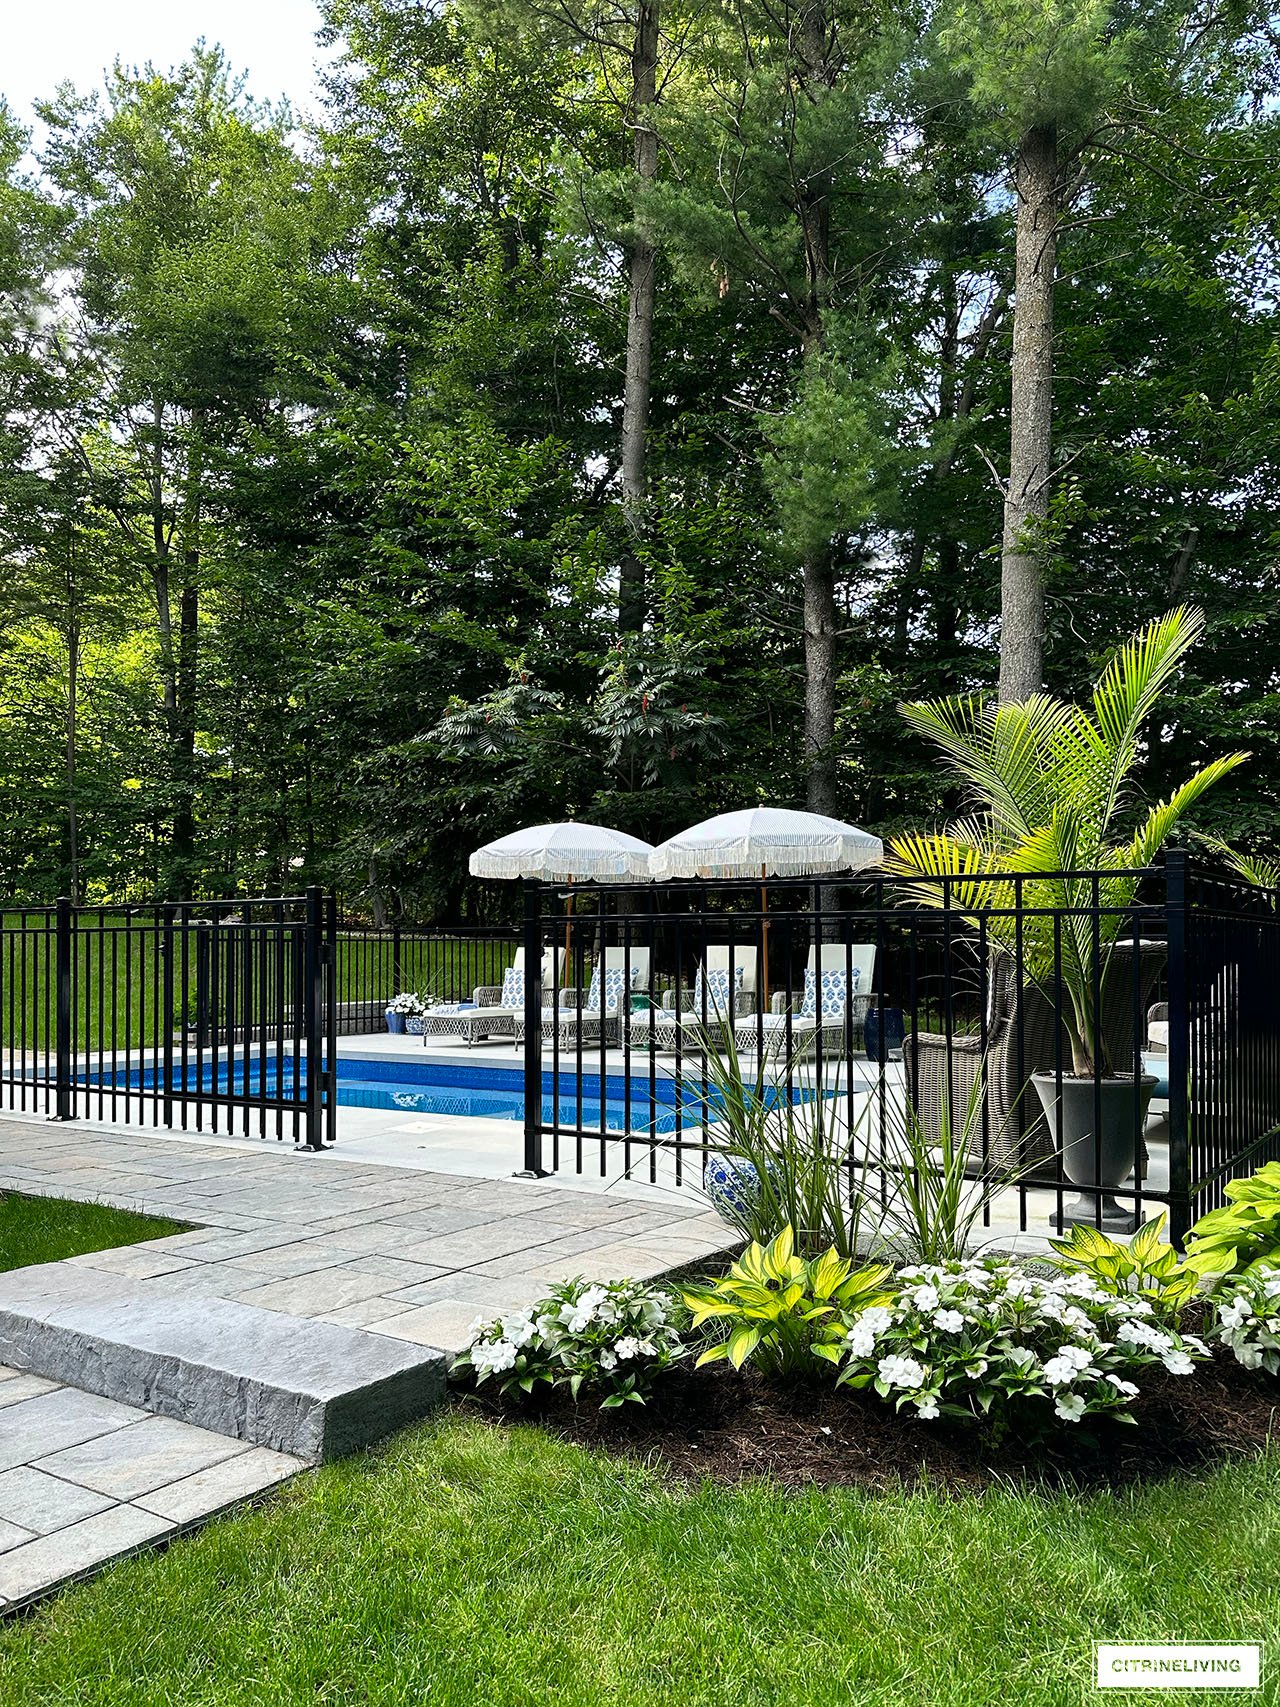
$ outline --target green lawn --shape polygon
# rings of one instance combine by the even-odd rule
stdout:
[[[194,1021],[200,1007],[196,932],[173,932],[171,989],[167,989],[162,937],[146,914],[128,924],[124,915],[104,914],[101,929],[76,934],[73,996],[74,1044],[77,1051],[150,1048]],[[500,983],[514,956],[515,943],[498,939],[401,936],[398,963],[391,934],[360,936],[338,934],[335,981],[338,1001],[385,1001],[402,989],[449,1000],[468,999],[477,983]],[[0,1048],[31,1052],[53,1049],[55,1039],[55,954],[50,915],[12,912],[0,914]],[[242,937],[220,936],[207,999],[219,1012],[239,1015],[265,991],[266,1018],[275,1012],[278,946],[269,933],[247,931]]]
[[[146,1216],[104,1205],[51,1198],[0,1194],[0,1272],[173,1234],[184,1230],[184,1224],[163,1218]]]
[[[123,1562],[0,1633],[0,1698],[7,1706],[109,1704],[113,1707],[305,1707],[629,1703],[669,1707],[836,1707],[985,1707],[1002,1702],[1051,1707],[1097,1699],[1087,1686],[1093,1639],[1272,1639],[1280,1617],[1280,1458],[1274,1457],[1116,1497],[991,1491],[979,1500],[683,1487],[650,1470],[558,1443],[530,1429],[503,1432],[454,1411],[402,1435],[383,1453],[357,1457],[303,1477],[258,1509],[222,1521],[158,1554]],[[1221,1696],[1136,1696],[1184,1702]]]

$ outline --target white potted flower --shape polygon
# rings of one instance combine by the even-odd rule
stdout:
[[[426,1010],[422,999],[414,992],[403,992],[395,996],[387,1005],[385,1015],[388,1032],[396,1035],[414,1031],[413,1020],[418,1021],[417,1033],[421,1034],[421,1020]]]

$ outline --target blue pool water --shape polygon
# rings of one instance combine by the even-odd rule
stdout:
[[[478,1066],[339,1058],[336,1067],[338,1105],[414,1113],[524,1121],[524,1091],[522,1070]],[[591,1129],[671,1132],[704,1119],[704,1091],[697,1081],[674,1081],[583,1073],[580,1083],[572,1073],[543,1074],[542,1123]],[[251,1097],[294,1094],[294,1062],[288,1057],[279,1066],[269,1053],[266,1057],[187,1066],[185,1089],[228,1090]],[[163,1083],[162,1072],[136,1068],[116,1078],[117,1087],[151,1088]],[[111,1084],[111,1075],[88,1074],[86,1082]],[[713,1120],[718,1099],[713,1089],[708,1095]],[[175,1092],[185,1083],[178,1068],[174,1082]]]

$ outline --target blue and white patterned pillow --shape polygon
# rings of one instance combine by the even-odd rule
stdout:
[[[601,1011],[607,1015],[616,1014],[629,983],[634,988],[640,981],[640,966],[634,963],[630,969],[629,981],[625,967],[595,967],[584,1008],[592,1012]]]
[[[860,968],[855,965],[852,969],[852,988],[850,992],[847,969],[843,967],[823,970],[821,976],[821,996],[812,966],[806,969],[804,994],[800,1011],[800,1018],[815,1019],[819,1018],[819,1002],[821,1009],[821,1018],[825,1021],[844,1021],[849,994],[857,994],[860,978]]]
[[[696,978],[693,1001],[695,1014],[701,1016],[705,1010],[709,1016],[731,1017],[731,1007],[742,1004],[740,1000],[744,985],[745,967],[740,965],[733,968],[732,1000],[730,992],[730,972],[728,968],[717,968],[706,971],[700,967]]]
[[[522,1008],[525,1001],[525,976],[523,968],[509,967],[505,972],[499,1002],[500,1006],[506,1008]]]

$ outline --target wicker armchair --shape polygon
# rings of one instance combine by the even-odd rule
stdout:
[[[975,1164],[998,1168],[1023,1168],[1055,1156],[1053,1137],[1030,1079],[1031,1073],[1055,1070],[1059,1057],[1069,1071],[1071,1058],[1070,1041],[1048,998],[1037,985],[1019,985],[1009,956],[996,954],[991,965],[990,1013],[985,1047],[987,1128],[976,1136]],[[941,1114],[949,1091],[952,1134],[960,1135],[985,1053],[981,1036],[915,1032],[907,1035],[904,1047],[908,1089],[923,1127],[934,1144],[941,1141]],[[1112,953],[1111,974],[1102,992],[1101,1028],[1116,1072],[1131,1073],[1142,1044],[1142,1025],[1134,1017],[1143,1015],[1168,954],[1164,943],[1141,942],[1135,1006],[1132,944],[1119,943]]]

